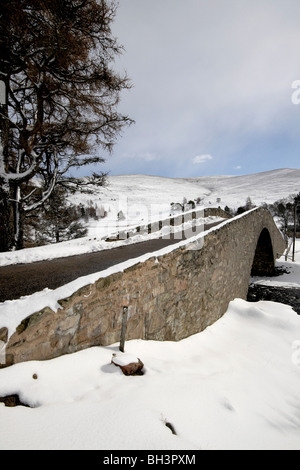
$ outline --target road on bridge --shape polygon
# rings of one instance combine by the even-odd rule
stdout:
[[[46,288],[55,289],[64,285],[80,277],[99,272],[117,264],[139,257],[145,254],[157,251],[165,247],[179,242],[181,240],[175,239],[162,239],[161,238],[92,253],[61,258],[47,261],[43,261],[31,263],[5,266],[0,268],[0,302],[7,300],[19,299],[22,296],[30,295]],[[204,230],[207,230],[223,221],[220,221],[205,225]]]

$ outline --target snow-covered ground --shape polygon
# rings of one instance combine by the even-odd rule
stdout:
[[[290,307],[268,302],[253,304],[237,299],[230,306],[225,316],[203,332],[177,343],[135,340],[125,343],[126,353],[140,358],[145,365],[145,375],[125,377],[116,365],[111,364],[112,354],[118,352],[117,345],[103,348],[97,347],[49,361],[22,363],[0,371],[0,395],[19,393],[22,400],[36,408],[7,408],[0,404],[0,449],[105,449],[125,450],[194,449],[199,450],[222,449],[300,449],[300,319]],[[164,422],[171,422],[177,434],[173,435]]]
[[[0,396],[16,394],[33,408],[18,407],[9,409],[0,403],[0,449],[65,449],[146,450],[273,449],[300,449],[300,317],[289,306],[271,302],[250,303],[236,298],[229,306],[227,313],[213,325],[202,332],[177,343],[136,340],[125,342],[125,354],[141,359],[144,365],[144,376],[126,377],[111,361],[113,352],[126,357],[119,353],[117,344],[107,347],[96,347],[48,361],[22,363],[0,370]],[[274,201],[299,191],[300,170],[281,170],[251,177],[220,177],[183,180],[137,176],[111,177],[111,186],[102,189],[102,204],[107,196],[108,219],[114,222],[116,212],[130,207],[131,215],[127,217],[126,223],[145,222],[169,215],[170,203],[203,197],[202,204],[239,207],[249,196],[255,204]],[[70,295],[85,282],[94,282],[91,275],[87,280],[82,278],[54,291],[46,290],[21,299],[0,304],[0,327],[8,326],[10,335],[24,317],[48,305],[55,310],[59,299]],[[300,286],[300,240],[296,247],[296,263],[279,259],[278,265],[289,265],[291,274],[276,278],[276,282]],[[91,235],[101,236],[113,232],[98,223],[91,230]],[[165,425],[167,421],[175,427],[176,435]],[[65,244],[61,252],[63,256],[68,255]],[[83,239],[83,250],[89,249]],[[54,246],[59,255],[59,246]]]
[[[48,361],[21,363],[0,371],[0,396],[18,393],[22,400],[35,408],[10,408],[0,405],[0,449],[57,449],[158,450],[263,449],[300,449],[300,317],[288,306],[271,302],[250,303],[237,298],[229,306],[227,313],[218,321],[204,331],[179,342],[160,342],[136,340],[125,342],[125,360],[127,354],[142,359],[145,375],[126,377],[111,361],[113,352],[121,355],[116,344],[109,347],[96,347]],[[300,241],[298,240],[292,276],[293,283],[300,284]],[[175,427],[176,435],[166,426],[167,421]],[[285,263],[283,257],[278,264]]]
[[[300,288],[300,240],[297,238],[295,246],[295,262],[292,261],[292,249],[289,250],[287,257],[285,255],[277,261],[276,266],[282,270],[283,274],[279,276],[273,277],[262,277],[264,278],[255,277],[251,278],[251,283],[261,285],[278,287],[289,288]],[[292,243],[292,240],[289,241]]]

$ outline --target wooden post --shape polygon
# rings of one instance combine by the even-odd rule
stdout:
[[[127,322],[128,314],[128,306],[123,306],[122,323],[121,335],[120,342],[119,350],[122,352],[124,352],[125,341],[126,335]]]
[[[298,207],[300,204],[300,193],[295,197],[294,202],[294,224],[293,243],[293,251],[292,260],[294,263],[295,259],[295,249],[296,241],[297,223],[297,211]]]

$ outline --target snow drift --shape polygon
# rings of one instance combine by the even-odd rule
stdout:
[[[103,449],[130,450],[189,449],[194,450],[229,449],[300,449],[300,318],[290,307],[270,302],[249,303],[237,298],[230,306],[224,317],[203,332],[177,343],[135,340],[125,343],[125,353],[142,359],[144,366],[144,375],[127,377],[111,362],[112,354],[118,352],[118,345],[94,348],[48,361],[22,363],[0,371],[0,396],[18,393],[22,401],[35,408],[10,408],[0,405],[0,449]],[[177,431],[175,436],[165,423],[170,422]]]

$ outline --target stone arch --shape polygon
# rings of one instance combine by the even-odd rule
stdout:
[[[253,261],[252,265],[251,276],[265,276],[274,274],[275,267],[274,254],[272,242],[269,230],[264,228],[260,234],[257,244]]]

